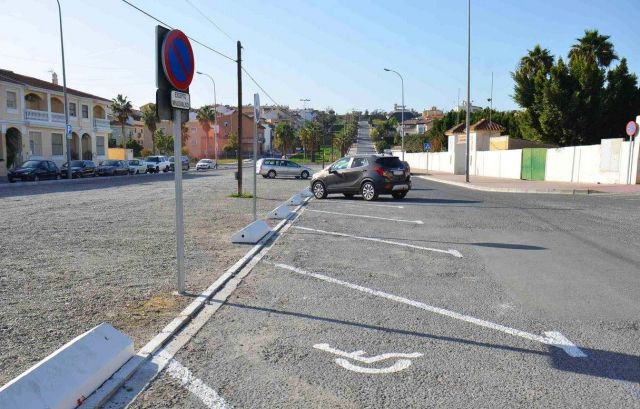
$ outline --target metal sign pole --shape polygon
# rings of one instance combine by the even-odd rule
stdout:
[[[182,183],[182,165],[181,142],[181,111],[178,109],[173,109],[173,122],[174,144],[175,197],[176,223],[175,227],[177,252],[176,254],[177,266],[177,275],[178,293],[183,294],[185,290],[184,251],[184,231],[183,208]]]
[[[258,94],[254,94],[254,104],[253,143],[253,220],[256,221],[257,219],[257,153],[257,140],[258,136],[257,131],[257,126],[259,119],[260,111],[260,103]]]

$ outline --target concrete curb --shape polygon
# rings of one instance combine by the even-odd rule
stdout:
[[[600,194],[605,194],[606,192],[588,189],[554,189],[550,188],[546,189],[531,189],[511,188],[485,187],[459,182],[445,180],[434,177],[422,175],[416,175],[417,177],[434,182],[450,185],[461,187],[472,190],[491,192],[513,193],[536,194],[554,194],[577,195]]]
[[[243,269],[287,223],[294,219],[298,212],[311,198],[306,198],[300,205],[295,208],[289,216],[281,221],[239,260],[203,292],[153,338],[91,395],[84,402],[82,407],[91,408],[98,408],[105,404],[143,364],[165,345],[201,311],[209,300]]]

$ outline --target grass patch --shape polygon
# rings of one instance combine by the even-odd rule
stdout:
[[[308,151],[306,154],[306,158],[302,152],[297,153],[291,156],[290,159],[297,163],[302,164],[309,164],[313,163],[318,164],[323,164],[323,155],[324,157],[324,163],[327,164],[331,163],[339,158],[339,152],[334,149],[333,152],[333,160],[332,157],[332,149],[328,146],[324,146],[316,153],[315,158],[315,162],[311,162],[311,155]]]
[[[240,194],[236,193],[229,194],[227,197],[232,198],[253,198],[253,195],[250,193],[244,192]]]

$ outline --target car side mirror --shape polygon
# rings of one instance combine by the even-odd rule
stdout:
[[[337,173],[335,169],[331,168],[329,168],[328,171],[329,174]]]

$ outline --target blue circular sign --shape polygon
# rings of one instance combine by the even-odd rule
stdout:
[[[179,30],[171,30],[165,37],[162,47],[162,61],[165,74],[170,84],[177,89],[181,91],[186,91],[191,83],[195,70],[195,64],[193,52],[190,42],[186,35]]]
[[[633,137],[638,133],[638,125],[635,121],[631,121],[627,124],[626,128],[626,132],[628,136]]]

